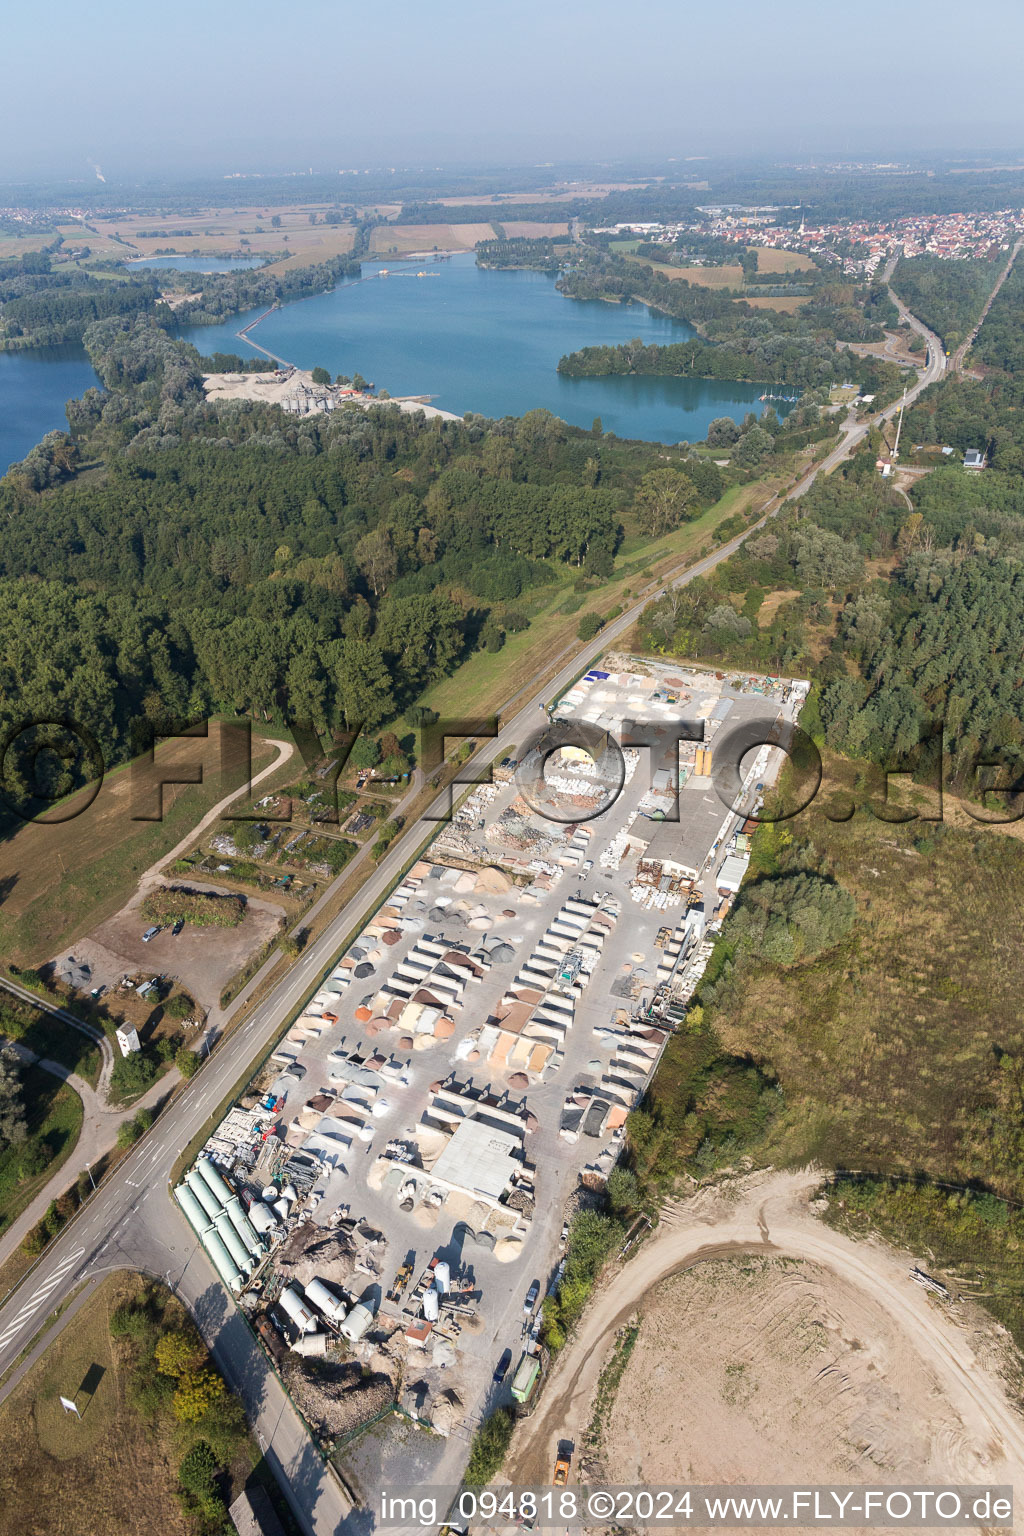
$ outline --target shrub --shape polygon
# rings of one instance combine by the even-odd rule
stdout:
[[[240,923],[244,915],[245,905],[243,899],[238,895],[219,896],[183,888],[172,888],[155,891],[145,898],[139,911],[148,923],[166,925],[181,920],[191,925],[201,926],[234,927]]]
[[[202,1367],[182,1377],[174,1396],[174,1415],[180,1422],[193,1423],[203,1418],[211,1408],[225,1396],[226,1390],[222,1378],[210,1367]]]
[[[836,881],[803,870],[781,876],[763,879],[744,887],[727,928],[727,939],[749,951],[759,960],[780,965],[792,965],[835,947],[850,933],[857,915],[853,896]]]
[[[194,1336],[179,1330],[172,1330],[162,1335],[155,1346],[154,1357],[157,1368],[165,1375],[178,1379],[186,1376],[195,1369],[200,1349],[198,1342]]]
[[[139,1051],[116,1059],[111,1075],[111,1086],[120,1096],[129,1096],[142,1092],[155,1081],[157,1074],[157,1064],[147,1053]]]
[[[219,1466],[218,1459],[207,1440],[198,1440],[186,1453],[180,1464],[178,1474],[181,1504],[187,1513],[197,1515],[204,1529],[227,1529],[227,1510],[217,1490],[215,1479]]]
[[[359,735],[354,742],[351,749],[349,761],[358,768],[373,768],[380,762],[382,754],[379,740],[363,735]]]
[[[177,1051],[174,1059],[176,1067],[184,1080],[190,1080],[197,1072],[201,1063],[200,1055],[186,1046],[182,1046]]]
[[[119,1126],[117,1136],[117,1144],[122,1149],[126,1149],[140,1139],[153,1123],[154,1113],[151,1109],[142,1109],[129,1121],[125,1121]]]
[[[153,1326],[152,1321],[145,1309],[131,1302],[125,1302],[114,1309],[109,1320],[109,1330],[112,1336],[130,1337],[136,1340],[143,1339],[149,1334]]]
[[[42,1173],[49,1164],[50,1158],[46,1144],[36,1139],[32,1139],[25,1146],[19,1155],[18,1162],[19,1173],[22,1178],[30,1178]]]
[[[192,998],[187,993],[178,993],[171,997],[164,1006],[168,1015],[175,1019],[184,1019],[194,1015],[196,1006]]]
[[[628,1213],[636,1210],[640,1203],[640,1194],[638,1182],[634,1173],[622,1167],[615,1167],[610,1174],[607,1183],[607,1193],[612,1210],[617,1213]]]
[[[580,1212],[572,1220],[567,1245],[563,1275],[555,1298],[548,1298],[551,1304],[543,1309],[545,1341],[552,1352],[556,1352],[564,1343],[569,1329],[581,1313],[598,1273],[622,1236],[622,1228],[618,1221],[603,1213],[593,1210]]]
[[[510,1443],[515,1423],[515,1416],[508,1408],[499,1408],[482,1422],[474,1437],[464,1479],[469,1487],[478,1487],[489,1483],[500,1469]]]
[[[218,1470],[217,1460],[210,1445],[204,1440],[199,1440],[188,1450],[180,1463],[178,1477],[183,1489],[198,1499],[202,1497],[212,1490],[214,1478]]]
[[[36,1256],[42,1252],[49,1240],[50,1235],[43,1220],[40,1220],[24,1237],[21,1245],[24,1252],[30,1256]]]

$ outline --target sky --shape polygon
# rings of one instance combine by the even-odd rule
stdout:
[[[46,7],[9,6],[4,25],[5,80],[0,101],[0,179],[90,177],[98,165],[107,178],[446,164],[520,164],[642,156],[876,154],[886,158],[913,151],[1024,148],[1019,72],[1024,42],[1024,9],[1017,0],[975,0],[969,8],[946,0],[870,0],[842,6],[807,0],[730,0],[718,5],[683,0],[514,0],[501,4],[486,0],[244,0],[244,4],[189,0],[162,7],[121,0],[50,0]]]

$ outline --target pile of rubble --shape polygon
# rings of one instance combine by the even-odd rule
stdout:
[[[347,1434],[370,1421],[395,1401],[395,1384],[390,1376],[376,1371],[364,1376],[362,1365],[355,1361],[320,1359],[315,1361],[297,1360],[293,1357],[287,1361],[284,1372],[286,1384],[319,1439],[328,1440]]]

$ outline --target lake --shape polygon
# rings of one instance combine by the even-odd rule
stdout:
[[[625,305],[565,299],[547,274],[527,271],[489,271],[477,267],[472,253],[425,265],[364,263],[362,280],[341,284],[333,292],[288,304],[268,316],[252,334],[262,346],[305,369],[321,364],[334,375],[359,373],[392,394],[429,394],[441,408],[498,418],[543,406],[572,424],[589,429],[595,417],[620,436],[672,443],[702,439],[712,418],[759,412],[760,385],[707,380],[648,377],[566,378],[555,372],[560,355],[588,345],[621,343],[635,337],[665,345],[694,335],[692,327],[635,303]],[[66,428],[64,402],[98,383],[82,347],[68,346],[0,355],[0,473],[54,428]],[[177,332],[207,355],[217,350],[247,355],[251,351],[236,333],[261,313],[255,309],[217,326],[184,328]],[[149,259],[185,270],[225,270],[258,264],[242,258],[214,263],[200,257]]]
[[[626,305],[568,299],[559,293],[551,276],[533,271],[491,271],[477,267],[471,253],[437,264],[365,262],[361,281],[341,284],[331,293],[291,303],[269,315],[251,334],[262,347],[303,368],[326,367],[333,375],[358,373],[393,395],[430,394],[438,406],[462,414],[471,411],[495,418],[544,407],[571,424],[587,428],[600,415],[604,428],[621,436],[671,442],[702,439],[714,417],[762,410],[757,400],[765,386],[716,380],[634,377],[569,379],[555,372],[560,356],[588,345],[621,343],[635,337],[662,345],[692,337],[694,328],[635,303]],[[206,355],[219,351],[249,354],[237,333],[259,315],[255,310],[216,327],[192,327],[178,332]]]
[[[182,257],[170,255],[135,259],[122,263],[127,270],[172,270],[203,273],[224,273],[255,268],[265,264],[261,258],[225,257]]]
[[[98,381],[83,347],[75,345],[66,345],[19,352],[0,353],[0,475],[5,472],[10,463],[20,460],[52,429],[68,429],[64,408],[66,401],[81,395]]]

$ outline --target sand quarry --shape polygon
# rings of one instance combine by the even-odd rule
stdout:
[[[915,1258],[874,1241],[857,1243],[825,1226],[811,1204],[820,1175],[768,1173],[737,1180],[670,1208],[656,1234],[598,1293],[547,1383],[539,1411],[518,1429],[506,1470],[512,1482],[547,1481],[558,1440],[575,1440],[574,1480],[615,1483],[941,1485],[1024,1482],[1024,1422],[1013,1402],[1020,1364],[1007,1336],[988,1316],[970,1305],[938,1302],[909,1279]],[[613,1399],[595,1414],[597,1379],[623,1329],[638,1321],[639,1333]]]
[[[655,1288],[642,1305],[640,1331],[601,1438],[604,1460],[612,1482],[788,1483],[899,1482],[906,1473],[926,1482],[983,1481],[988,1477],[993,1447],[971,1436],[944,1395],[941,1381],[902,1331],[861,1290],[829,1270],[798,1260],[752,1256],[718,1260],[678,1274]]]

